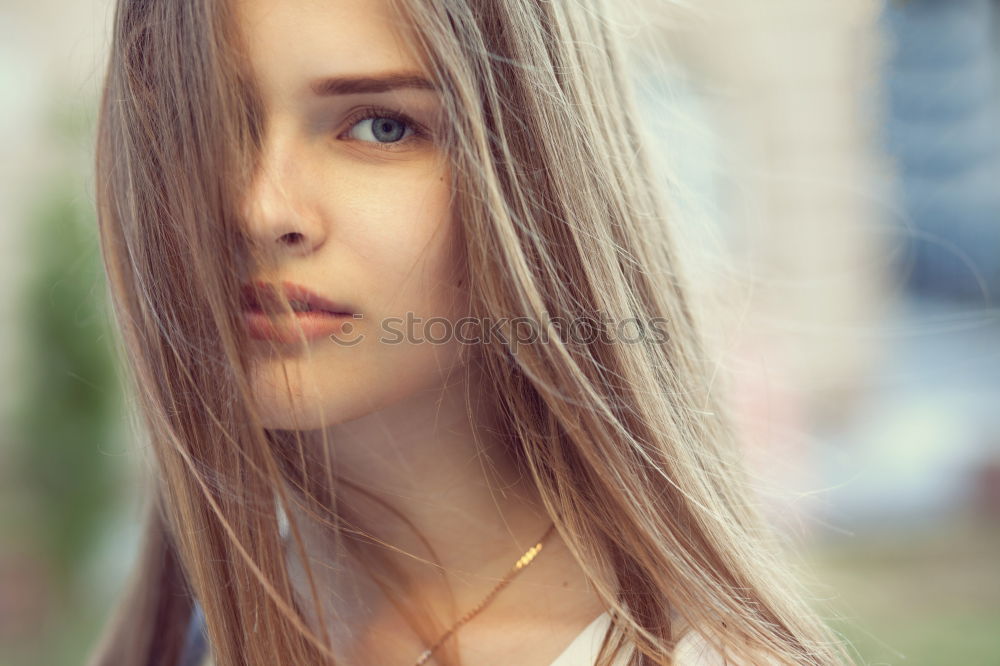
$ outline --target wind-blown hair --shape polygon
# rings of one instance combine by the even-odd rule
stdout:
[[[713,360],[707,350],[668,215],[640,128],[622,48],[602,0],[396,0],[395,6],[442,97],[445,135],[438,138],[451,162],[453,201],[473,317],[576,320],[602,314],[613,320],[660,321],[660,334],[629,343],[598,339],[579,345],[553,332],[546,344],[485,344],[479,360],[492,385],[507,451],[532,478],[559,533],[613,616],[613,627],[598,663],[605,666],[619,650],[632,650],[630,664],[667,664],[681,633],[672,611],[735,660],[828,665],[846,660],[838,641],[817,615],[783,555],[783,545],[757,512],[722,399],[712,389]],[[337,503],[339,481],[315,450],[305,450],[295,434],[267,432],[252,407],[247,336],[240,317],[239,286],[259,260],[241,228],[239,201],[254,172],[261,144],[261,104],[228,3],[208,0],[119,0],[99,119],[96,192],[102,250],[135,413],[152,452],[154,497],[140,563],[93,659],[93,665],[175,665],[194,598],[203,608],[216,665],[334,664],[326,634],[309,629],[302,605],[320,609],[319,599],[296,599],[289,578],[275,504],[297,502],[358,548],[365,534],[377,542],[377,526],[356,524],[347,508]],[[392,573],[375,561],[372,574],[391,591]],[[438,627],[425,618],[419,631],[432,643]],[[418,625],[417,600],[397,599]],[[303,549],[294,520],[290,539]]]

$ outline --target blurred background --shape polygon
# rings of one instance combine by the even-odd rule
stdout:
[[[639,101],[694,273],[719,363],[719,385],[730,397],[756,489],[770,517],[799,546],[800,568],[822,614],[852,645],[858,664],[1000,664],[1000,308],[1000,3],[995,0],[756,0],[752,2],[640,0],[651,4],[640,30],[630,33]],[[0,359],[4,380],[0,402],[0,666],[82,664],[135,557],[140,517],[142,447],[129,425],[109,325],[94,213],[92,158],[97,103],[113,7],[106,1],[6,0],[0,7]]]

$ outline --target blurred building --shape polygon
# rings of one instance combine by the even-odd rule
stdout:
[[[901,209],[899,214],[911,248],[908,269],[908,287],[917,295],[974,302],[996,298],[1000,291],[1000,72],[997,35],[1000,16],[997,3],[990,0],[913,0],[888,4],[882,21],[893,46],[887,69],[888,106],[887,145],[898,166]]]
[[[660,91],[667,107],[685,99],[697,126],[673,116],[656,128],[671,171],[682,184],[672,191],[702,202],[701,220],[719,230],[723,255],[709,273],[713,298],[723,303],[716,325],[720,350],[737,383],[731,390],[745,442],[765,494],[772,483],[778,493],[810,492],[815,486],[815,429],[841,422],[865,396],[874,362],[882,352],[881,338],[872,332],[882,326],[897,288],[891,260],[900,247],[891,217],[890,180],[892,171],[880,144],[881,82],[886,48],[878,22],[882,3],[869,0],[794,2],[767,0],[744,3],[706,0],[696,3],[657,3],[657,19],[642,38],[653,41],[661,62],[651,64],[650,82],[660,64],[670,72],[674,82]],[[775,501],[775,517],[788,515],[788,497]],[[646,103],[657,103],[647,91]]]

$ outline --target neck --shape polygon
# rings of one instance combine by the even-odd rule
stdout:
[[[409,398],[355,420],[326,427],[325,433],[337,484],[337,503],[350,509],[351,518],[386,545],[365,545],[378,550],[401,573],[404,595],[418,595],[439,613],[443,622],[456,610],[460,616],[478,604],[528,549],[535,545],[551,525],[529,473],[518,470],[503,441],[497,438],[492,402],[479,375],[472,372],[451,384]],[[343,561],[344,551],[332,552],[332,541],[297,513],[292,517],[305,526],[310,557],[328,564]],[[517,576],[519,581],[546,559],[566,562],[568,555],[560,546],[559,535],[553,531],[532,566]],[[320,432],[309,433],[319,447]]]

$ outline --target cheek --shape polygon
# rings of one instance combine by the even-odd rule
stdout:
[[[389,195],[376,202],[369,201],[363,238],[359,238],[357,245],[362,256],[363,268],[373,285],[368,300],[371,311],[386,317],[402,317],[409,313],[422,317],[450,317],[463,315],[456,309],[461,301],[460,284],[461,249],[458,242],[460,235],[450,207],[450,197],[447,178],[433,177],[397,184]]]
[[[457,361],[460,346],[454,338],[451,323],[465,315],[465,295],[461,289],[459,231],[449,209],[449,194],[442,185],[414,201],[414,205],[398,208],[386,221],[386,226],[393,230],[379,255],[379,265],[371,267],[381,274],[395,277],[380,283],[381,312],[385,318],[392,318],[392,334],[382,337],[393,342],[381,345],[380,353],[385,362],[385,371],[401,379],[406,377],[417,383],[432,381],[437,370],[452,366]],[[403,336],[404,342],[394,342]],[[380,331],[389,327],[382,325]]]
[[[370,350],[373,356],[372,371],[378,373],[376,384],[391,390],[397,397],[434,387],[463,360],[463,344],[454,338],[452,323],[465,315],[465,295],[461,287],[459,231],[450,209],[450,198],[446,183],[434,179],[430,187],[425,184],[418,190],[387,205],[380,223],[387,232],[380,235],[381,246],[372,248],[371,263],[365,267],[372,274],[386,277],[378,281],[376,311],[381,319],[376,328],[381,341]]]

